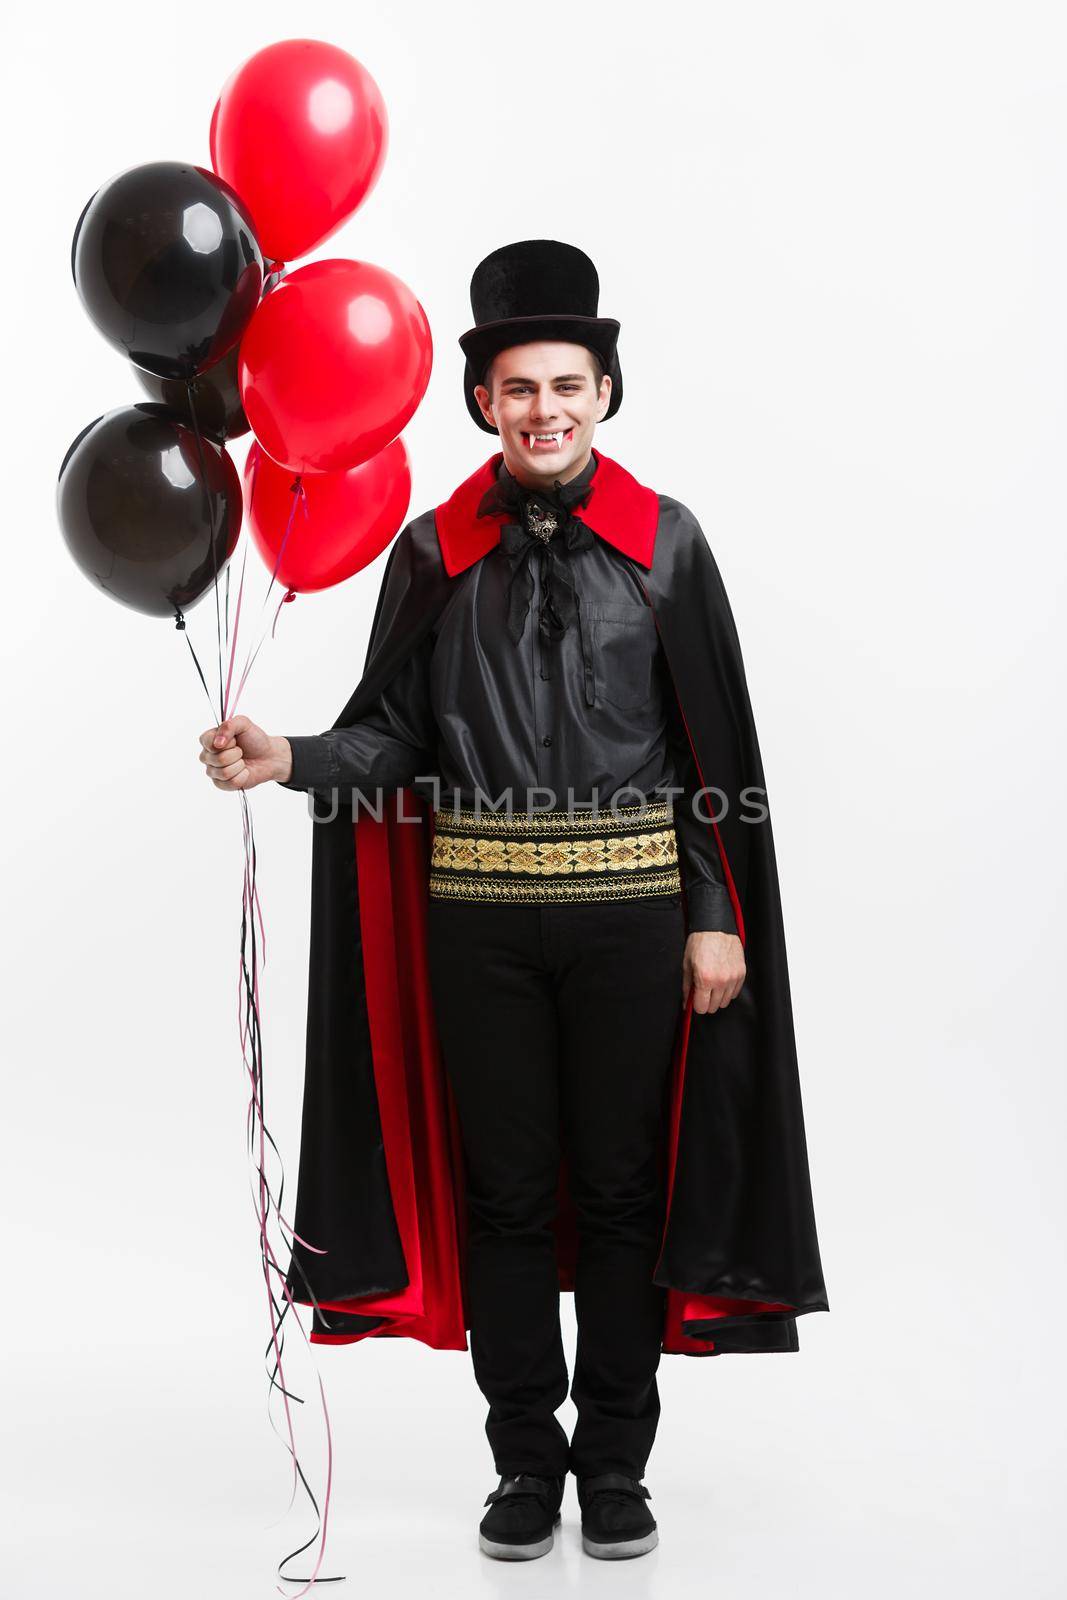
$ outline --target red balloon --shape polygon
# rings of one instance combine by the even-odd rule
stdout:
[[[402,527],[410,503],[411,483],[409,462],[403,439],[397,438],[369,461],[343,472],[312,474],[298,480],[304,493],[293,508],[297,485],[292,473],[274,463],[256,443],[246,458],[244,481],[247,526],[268,571],[274,573],[279,550],[285,540],[276,576],[280,584],[299,593],[326,589],[352,576],[376,558]]]
[[[296,39],[273,44],[255,53],[234,72],[222,90],[212,118],[210,133],[211,162],[216,173],[232,186],[252,213],[262,250],[276,260],[289,261],[310,251],[337,230],[371,192],[385,159],[388,135],[385,105],[376,82],[357,59],[335,46],[314,40]]]
[[[255,310],[240,346],[239,382],[245,414],[256,437],[272,460],[294,472],[340,472],[370,459],[396,438],[410,419],[426,391],[432,364],[432,338],[424,310],[407,285],[384,269],[366,262],[332,259],[311,263],[289,273]]]

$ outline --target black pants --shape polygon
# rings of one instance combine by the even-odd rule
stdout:
[[[445,1065],[456,1099],[468,1172],[470,1343],[476,1380],[489,1405],[486,1429],[498,1473],[589,1474],[612,1470],[641,1477],[653,1442],[660,1410],[656,1374],[660,1357],[665,1291],[651,1281],[665,1221],[661,1158],[672,1044],[681,1011],[684,915],[680,896],[546,905],[430,900],[429,949],[431,983]],[[575,1303],[578,1337],[572,1395],[579,1416],[571,1442],[554,1414],[568,1394],[568,1375],[562,1343],[554,1233],[562,1138],[578,1221]]]

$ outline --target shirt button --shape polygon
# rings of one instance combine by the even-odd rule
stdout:
[[[551,735],[545,735],[542,739],[542,745],[545,747],[550,747],[553,741]]]

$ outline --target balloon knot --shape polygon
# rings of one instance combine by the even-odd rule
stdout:
[[[293,601],[296,599],[297,595],[296,591],[290,588],[283,598],[283,603],[288,603]]]

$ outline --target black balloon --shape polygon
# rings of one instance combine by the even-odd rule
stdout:
[[[97,190],[86,203],[82,210],[72,238],[71,251],[71,265],[72,277],[77,287],[76,259],[77,244],[83,222],[91,204],[96,197]]]
[[[189,379],[216,364],[239,340],[259,300],[263,281],[263,260],[250,217],[236,193],[212,173],[187,163],[155,162],[127,170],[100,187],[83,210],[72,242],[72,262],[77,292],[97,329],[138,366],[162,378]]]
[[[242,499],[239,475],[224,448],[175,419],[165,407],[147,402],[111,411],[87,426],[72,443],[59,470],[57,506],[62,535],[77,565],[93,583],[112,598],[150,616],[175,616],[191,607],[213,584],[236,547],[241,525]]]
[[[187,384],[181,380],[160,378],[131,363],[132,369],[145,392],[181,419],[195,424],[220,442],[239,437],[251,430],[241,402],[238,374],[239,342],[221,360],[191,381],[192,395],[191,402]],[[262,295],[267,296],[284,279],[287,269],[284,263],[265,263],[265,276]]]
[[[250,427],[243,410],[238,381],[238,360],[239,346],[235,345],[220,361],[187,384],[179,379],[161,378],[134,365],[133,370],[144,390],[156,401],[164,404],[171,413],[191,425],[195,422],[204,433],[219,441],[236,438],[248,432]]]

